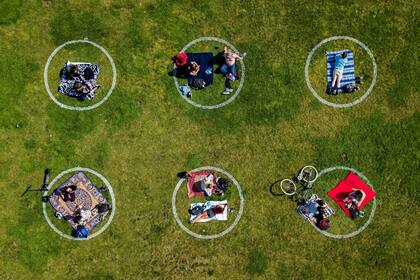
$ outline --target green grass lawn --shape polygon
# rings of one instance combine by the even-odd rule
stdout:
[[[419,100],[415,81],[419,75],[418,21],[419,11],[417,2],[364,1],[358,0],[340,3],[320,1],[138,1],[132,0],[68,1],[0,0],[0,143],[2,147],[0,175],[0,279],[311,279],[315,278],[342,279],[415,279],[419,274],[419,190]],[[372,222],[363,233],[349,239],[335,239],[324,236],[297,215],[295,202],[284,197],[274,196],[269,192],[270,185],[277,180],[294,176],[301,167],[310,164],[322,169],[339,165],[356,168],[368,178],[377,192],[377,208]],[[54,177],[62,171],[77,166],[92,168],[105,176],[112,186],[116,197],[116,214],[110,227],[95,239],[79,242],[63,239],[50,229],[43,216],[40,194],[33,193],[20,197],[29,183],[35,186],[41,183],[44,168],[52,168]],[[239,51],[248,53],[245,59],[246,73],[243,89],[233,103],[216,110],[201,110],[187,103],[178,93],[169,72],[173,66],[170,58],[190,41],[203,36],[219,37],[233,44]],[[241,185],[245,201],[244,215],[232,232],[219,239],[202,241],[184,233],[173,218],[171,202],[173,189],[178,181],[177,173],[207,165],[222,168],[234,176]],[[371,94],[365,101],[351,108],[337,109],[321,104],[307,88],[304,74],[306,58],[314,46],[324,39],[335,35],[347,35],[364,42],[372,52],[378,65],[377,83]],[[100,107],[90,111],[78,112],[61,109],[47,95],[43,80],[45,63],[54,49],[67,41],[86,38],[106,48],[117,67],[117,85],[111,97]],[[49,83],[54,94],[66,105],[87,106],[101,100],[111,85],[112,69],[104,54],[88,44],[67,47],[58,53],[49,70]],[[338,103],[352,102],[366,90],[372,77],[372,65],[368,56],[361,48],[350,42],[330,42],[316,52],[310,66],[310,79],[315,89],[327,100]],[[91,102],[81,102],[56,94],[60,69],[67,60],[88,60],[101,66],[99,95]],[[351,47],[355,54],[356,74],[367,78],[361,92],[354,95],[325,96],[325,51]],[[178,213],[184,224],[198,233],[213,233],[229,226],[237,212],[232,213],[228,222],[188,225],[187,207],[193,200],[187,200],[184,184],[177,196]],[[207,105],[223,102],[223,78],[215,76],[214,86],[193,94],[194,101]],[[354,223],[335,207],[337,213],[332,219],[331,233],[346,234],[363,224],[368,215]],[[315,187],[317,194],[328,200],[326,192],[338,183],[345,171],[322,175]],[[218,43],[208,42],[194,46],[191,50],[217,52]],[[239,198],[235,188],[231,188],[230,199],[238,210]],[[366,214],[373,209],[368,204]]]

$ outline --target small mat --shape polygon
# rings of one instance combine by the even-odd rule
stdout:
[[[305,220],[312,222],[310,219],[315,215],[314,210],[317,211],[318,204],[316,201],[321,199],[315,194],[312,194],[312,195],[308,201],[307,200],[305,204],[298,205],[297,209],[296,210],[301,217]],[[326,210],[325,217],[329,217],[335,213],[333,208],[332,208],[324,201],[326,205]]]
[[[201,189],[200,187],[201,181],[205,179],[211,172],[210,170],[206,170],[204,171],[191,172],[190,175],[191,175],[187,180],[187,194],[188,198],[191,198],[197,196],[205,196],[205,194]],[[212,182],[216,183],[216,176],[215,175]]]
[[[375,197],[376,193],[365,183],[358,176],[352,172],[349,172],[345,179],[344,179],[337,184],[337,186],[332,189],[327,193],[340,207],[345,213],[349,217],[351,217],[349,211],[346,207],[343,201],[349,194],[353,189],[359,189],[365,192],[366,196],[358,208],[361,209]]]
[[[342,93],[346,85],[351,84],[355,84],[355,71],[353,51],[351,50],[341,50],[337,51],[326,51],[326,63],[327,81],[328,87],[331,87],[333,78],[333,74],[335,61],[335,56],[344,52],[346,52],[348,61],[344,67],[343,74],[340,84],[340,89],[339,87],[338,92]]]
[[[82,80],[89,83],[94,87],[98,84],[96,81],[100,72],[99,65],[87,63],[79,62],[66,62],[63,68],[60,73],[60,84],[58,88],[58,92],[70,96],[74,97],[78,97],[81,95],[74,88],[75,82]],[[77,80],[73,79],[70,75],[69,70],[70,72],[70,65],[77,65],[79,72],[83,79]]]
[[[202,218],[196,221],[197,222],[206,222],[214,220],[221,221],[227,221],[228,217],[227,218],[228,209],[227,204],[227,200],[223,200],[225,201],[208,201],[204,203],[194,203],[190,205],[190,209],[192,209],[197,206],[204,206],[204,211],[205,211],[209,209],[214,208],[218,205],[220,205],[224,206],[224,208],[223,213],[219,214],[216,214],[214,217],[210,218]],[[190,218],[190,222],[194,220],[198,215],[192,215],[191,213]]]
[[[188,63],[192,62],[193,61],[197,62],[200,66],[200,70],[196,76],[188,76],[188,84],[189,86],[193,86],[193,81],[198,78],[199,78],[203,79],[206,83],[206,87],[212,84],[213,80],[213,55],[210,51],[205,53],[187,53],[188,57]],[[207,75],[206,70],[211,67],[211,73]]]
[[[84,221],[86,229],[90,231],[101,223],[106,214],[99,214],[97,209],[94,209],[97,204],[109,204],[105,197],[100,193],[84,172],[78,172],[78,173],[70,177],[62,184],[56,188],[48,200],[53,208],[64,217],[74,217],[77,206],[82,209],[90,211],[89,217]],[[75,201],[73,202],[68,201],[66,202],[60,197],[59,190],[75,184],[78,187],[75,191]],[[79,224],[78,224],[71,220],[67,220],[75,230]]]

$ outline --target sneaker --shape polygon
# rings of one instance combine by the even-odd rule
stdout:
[[[231,93],[227,88],[223,93],[222,91],[222,95],[229,95]]]

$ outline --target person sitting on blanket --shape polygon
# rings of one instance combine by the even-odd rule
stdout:
[[[217,215],[218,214],[222,214],[227,206],[227,204],[223,205],[217,205],[214,207],[210,208],[206,210],[202,213],[196,216],[190,223],[193,224],[198,221],[202,219],[210,219]]]
[[[335,94],[337,94],[340,87],[340,83],[343,75],[344,67],[348,60],[346,51],[342,53],[335,56],[335,61],[333,73],[333,78],[331,86],[332,87],[330,91],[331,92]]]
[[[343,199],[343,201],[346,207],[349,211],[351,218],[354,219],[358,217],[363,217],[364,212],[359,210],[359,207],[365,198],[366,196],[365,192],[363,190],[352,188],[352,190],[347,197]]]
[[[196,76],[200,70],[200,66],[196,61],[192,61],[188,66],[188,74],[191,76]]]
[[[225,57],[225,63],[221,66],[220,70],[221,72],[225,77],[225,91],[221,94],[224,95],[229,95],[233,90],[230,82],[235,80],[237,76],[237,70],[236,61],[242,59],[243,55],[241,56],[237,54],[230,50],[225,46],[224,48],[223,55],[224,59]]]
[[[212,194],[213,189],[216,185],[214,182],[215,174],[213,170],[211,173],[197,183],[200,189],[205,195],[206,196],[211,196]]]
[[[211,171],[206,177],[201,180],[197,182],[197,184],[199,188],[205,195],[206,196],[211,196],[213,193],[219,196],[226,192],[228,188],[229,182],[227,179],[220,177],[216,176],[215,172]],[[191,177],[191,173],[187,172],[187,176]]]
[[[77,186],[73,185],[72,185],[65,188],[59,190],[59,194],[63,201],[68,202],[66,201],[74,202],[75,200],[75,191],[77,188]]]
[[[187,60],[188,58],[186,53],[185,52],[181,52],[172,57],[171,59],[175,64],[177,68],[177,69],[181,69],[186,67],[187,65]]]
[[[176,74],[181,77],[185,78],[188,74],[188,65],[187,60],[188,62],[188,57],[186,53],[185,52],[181,52],[172,57],[171,59],[176,66]]]
[[[80,78],[80,75],[77,65],[72,65],[70,68],[70,76],[74,79]]]
[[[85,80],[82,82],[75,82],[74,84],[74,88],[81,98],[87,97],[89,100],[93,98],[95,93],[95,90],[100,86],[98,85],[94,87],[91,83]]]

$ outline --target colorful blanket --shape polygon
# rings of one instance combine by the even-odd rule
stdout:
[[[328,87],[331,87],[333,76],[335,60],[335,56],[344,52],[348,53],[347,54],[348,61],[344,68],[343,75],[340,83],[340,87],[337,92],[343,92],[344,89],[346,85],[351,84],[355,84],[355,71],[353,51],[349,50],[340,50],[338,51],[327,51],[326,54],[326,65],[327,79]]]
[[[364,191],[366,195],[365,199],[361,203],[358,208],[361,209],[375,197],[376,193],[365,183],[358,176],[352,172],[349,172],[345,179],[341,181],[332,189],[327,193],[340,207],[344,211],[347,216],[351,217],[350,213],[343,201],[349,194],[353,189],[358,189]]]
[[[60,80],[61,78],[60,84],[58,88],[58,92],[69,96],[76,97],[80,97],[80,93],[77,92],[74,87],[75,82],[79,82],[90,83],[94,87],[98,85],[96,81],[100,72],[99,65],[87,63],[79,62],[65,62],[64,67],[60,73]],[[77,65],[81,78],[76,80],[71,77],[69,73],[71,65]]]
[[[217,205],[221,205],[225,207],[224,208],[223,213],[219,214],[217,214],[211,218],[202,218],[196,221],[197,222],[206,222],[214,220],[221,221],[225,221],[228,219],[227,214],[228,213],[227,200],[223,200],[225,201],[208,201],[204,203],[194,203],[190,205],[190,209],[192,209],[197,206],[204,206],[204,211],[216,207]],[[196,215],[190,214],[190,222],[194,220],[198,215]]]
[[[197,196],[205,196],[205,194],[202,190],[200,186],[205,178],[212,172],[209,170],[204,170],[206,171],[202,171],[192,172],[189,174],[191,175],[187,180],[187,194],[188,198],[191,198]],[[214,176],[213,182],[216,183],[216,176]]]
[[[312,195],[309,200],[304,203],[305,204],[298,205],[297,209],[296,209],[299,215],[306,220],[312,222],[311,219],[316,213],[317,211],[318,204],[316,201],[321,199],[315,194],[312,194]],[[326,213],[325,217],[328,217],[334,214],[334,209],[332,208],[327,204],[326,205]],[[326,203],[325,200],[324,203]]]
[[[87,230],[91,231],[94,228],[101,223],[106,214],[99,214],[95,206],[99,204],[110,204],[106,199],[93,184],[84,172],[79,172],[69,178],[55,190],[49,199],[51,206],[63,217],[64,217],[75,230],[80,223],[75,223],[72,219],[68,219],[68,217],[74,217],[77,208],[81,209],[83,219],[82,222]],[[76,198],[74,202],[69,201],[65,202],[60,195],[58,191],[72,185],[78,186],[74,193]]]

